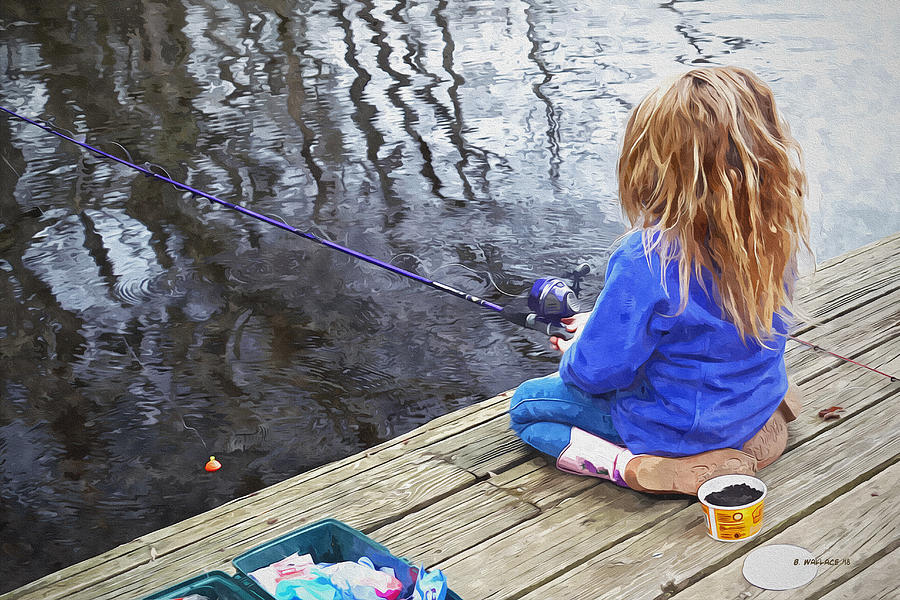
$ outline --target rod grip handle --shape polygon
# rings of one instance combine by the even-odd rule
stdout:
[[[526,316],[526,327],[546,334],[548,337],[555,336],[568,340],[572,338],[574,334],[568,330],[566,326],[558,323],[549,322],[538,317],[533,313]]]
[[[575,336],[563,324],[540,318],[536,313],[527,313],[514,311],[504,308],[501,312],[502,316],[509,321],[519,326],[541,332],[548,336],[557,336],[563,339],[568,340]]]

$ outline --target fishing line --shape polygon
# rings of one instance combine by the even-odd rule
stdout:
[[[173,396],[170,393],[170,397],[172,408],[179,417],[185,430],[190,430],[195,433],[207,451],[210,449],[208,447],[199,431],[193,427],[187,426],[184,417],[180,412]],[[143,371],[146,368],[134,350],[127,341],[127,339],[123,338],[123,342],[130,353],[134,361],[140,366]]]
[[[197,429],[193,427],[187,426],[185,421],[184,416],[179,414],[182,423],[185,430],[190,430],[194,432],[200,440],[206,450],[209,449],[205,442],[203,438]]]
[[[75,133],[68,129],[55,124],[56,117],[53,116],[47,119],[43,119],[42,122],[54,130],[61,132],[65,132],[69,134],[73,139],[77,139],[79,137]]]
[[[4,163],[16,174],[17,178],[21,177],[21,176],[11,164],[7,159],[5,156],[2,156]]]
[[[161,166],[154,163],[146,162],[144,164],[148,169],[152,168],[156,168],[163,172],[167,178],[171,179],[171,177],[167,170]],[[129,157],[130,159],[130,154]]]
[[[133,162],[133,160],[131,156],[129,151],[122,145],[117,142],[113,141],[108,142],[114,144],[124,151],[127,156],[129,161]]]
[[[416,260],[421,268],[429,277],[434,273],[448,267],[460,267],[478,275],[485,275],[490,284],[494,287],[495,290],[504,295],[512,297],[521,297],[521,294],[510,293],[503,290],[496,284],[491,273],[488,271],[474,269],[461,263],[446,263],[430,270],[424,266],[424,261],[413,253],[406,252],[395,255],[388,262],[392,264],[395,259],[406,256],[410,257]]]

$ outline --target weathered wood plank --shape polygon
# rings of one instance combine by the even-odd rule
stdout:
[[[890,254],[900,252],[900,241],[890,245],[882,246],[880,254],[862,254],[858,260],[846,261],[802,278],[797,282],[796,297],[801,302],[817,301],[823,311],[823,317],[827,319],[828,307],[832,299],[838,301],[843,296],[849,298],[857,298],[863,295],[877,292],[875,284],[892,287],[896,285],[896,280],[891,276],[896,274],[898,267]]]
[[[821,272],[830,270],[834,268],[850,265],[850,269],[856,268],[860,265],[874,258],[880,260],[895,257],[900,249],[900,231],[879,239],[821,262],[817,266],[817,271]]]
[[[422,461],[420,468],[401,474],[373,476],[370,481],[359,481],[339,491],[333,486],[306,496],[295,498],[273,510],[268,510],[237,524],[210,528],[207,535],[199,536],[202,541],[170,551],[158,547],[159,557],[154,564],[144,563],[111,580],[96,584],[86,591],[90,595],[72,594],[66,598],[85,598],[108,599],[120,598],[120,590],[127,589],[141,596],[161,587],[158,582],[171,583],[198,573],[217,568],[231,569],[226,563],[235,556],[274,537],[292,531],[305,524],[326,517],[334,517],[361,529],[367,524],[383,521],[429,503],[440,496],[441,487],[446,484],[452,489],[454,477],[464,476],[463,481],[467,484],[474,480],[471,475],[446,464],[435,466],[433,461]]]
[[[900,252],[900,234],[882,243],[874,244],[870,251],[857,253],[853,256],[833,261],[820,266],[817,272],[800,280],[798,284],[796,294],[800,307],[812,317],[812,326],[817,322],[825,322],[897,288],[900,265],[896,259]],[[805,330],[809,326],[800,326],[799,331]]]
[[[878,410],[866,410],[802,444],[760,474],[769,487],[763,531],[758,538],[736,545],[723,544],[706,536],[700,506],[693,505],[650,528],[637,534],[580,564],[576,561],[566,577],[554,580],[526,595],[526,599],[553,598],[590,599],[651,598],[674,593],[781,531],[791,524],[894,462],[900,453],[900,439],[896,434],[900,425],[900,404],[892,399],[877,405]],[[605,582],[602,586],[587,588],[580,584],[587,578]],[[462,570],[447,568],[448,575],[463,577]],[[490,592],[490,584],[479,582],[473,592],[483,586]]]
[[[849,418],[873,405],[900,394],[900,383],[852,364],[844,362],[833,369],[802,385],[803,409],[796,421],[789,426],[789,449],[826,430],[840,425],[840,420],[825,420],[818,416],[818,411],[834,406],[841,406],[845,411],[841,419]],[[895,342],[891,344],[882,344],[857,357],[859,361],[887,372],[900,372],[900,343]]]
[[[485,540],[499,535],[517,525],[538,515],[541,509],[485,482],[481,482],[369,533],[371,537],[388,547],[395,554],[409,557],[429,567],[446,557],[455,555]]]
[[[557,470],[552,462],[539,455],[523,463],[489,478],[488,482],[542,509],[552,508],[591,487],[606,484],[595,478],[574,476]]]
[[[890,553],[848,581],[844,582],[824,596],[819,600],[895,600],[900,597],[900,554],[900,550],[895,550]]]
[[[896,233],[817,264],[814,272],[805,274],[798,282],[798,288],[799,296],[809,292],[816,294],[838,291],[842,288],[841,284],[845,275],[849,273],[867,273],[871,276],[876,276],[880,272],[896,268],[892,261],[900,252],[900,233]]]
[[[659,499],[604,483],[585,490],[523,524],[436,565],[445,572],[454,589],[462,598],[495,599],[514,597],[545,582],[642,530],[678,512],[691,502],[687,499]],[[561,598],[566,597],[549,595],[543,598]]]
[[[428,447],[427,451],[440,458],[467,470],[480,477],[484,476],[491,472],[498,472],[528,459],[532,452],[509,428],[509,420],[505,405],[496,417],[457,435],[440,441]]]
[[[900,336],[900,289],[863,306],[854,311],[812,329],[804,334],[801,339],[851,359],[863,352],[878,345],[887,344]],[[788,369],[795,381],[802,382],[809,380],[844,362],[840,359],[789,340],[785,358]]]
[[[796,600],[819,597],[822,593],[860,573],[868,580],[868,566],[880,557],[897,549],[900,544],[900,465],[894,465],[818,510],[769,540],[766,544],[793,544],[809,550],[812,555],[822,560],[848,560],[850,564],[820,565],[816,577],[808,584],[800,588],[776,592],[763,590],[748,583],[742,575],[742,567],[745,556],[741,556],[678,594],[677,600],[706,600],[710,598],[742,600],[773,598]],[[874,598],[866,592],[853,598]],[[894,572],[894,587],[900,581]]]
[[[607,485],[592,479],[575,477],[556,471],[539,455],[509,470],[493,476],[488,480],[493,484],[498,485],[543,508],[550,508],[586,489],[598,485]],[[826,403],[844,395],[848,387],[865,389],[866,393],[845,400],[846,419],[870,404],[888,396],[896,391],[898,387],[885,378],[846,363],[840,363],[837,368],[823,376],[821,383],[804,391],[807,403]],[[815,406],[807,406],[804,424],[800,432],[792,425],[792,438],[795,445],[802,439],[809,439],[824,430],[838,426],[838,422],[813,419]],[[861,357],[877,367],[889,368],[898,365],[897,354],[884,347],[879,347]],[[447,439],[443,443],[459,442],[454,439]],[[483,438],[483,434],[479,431],[474,437]],[[467,432],[457,437],[469,437]]]

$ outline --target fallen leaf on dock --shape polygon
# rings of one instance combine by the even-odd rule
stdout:
[[[820,410],[818,416],[824,420],[837,419],[844,415],[845,411],[842,407],[838,406],[833,406],[828,408]]]

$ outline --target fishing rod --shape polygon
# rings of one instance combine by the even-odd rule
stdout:
[[[509,322],[552,336],[571,339],[573,335],[560,321],[579,312],[577,300],[581,279],[591,271],[587,264],[582,264],[570,274],[573,280],[573,289],[559,278],[541,278],[534,282],[528,298],[529,312],[514,311],[479,297],[328,240],[237,204],[232,203],[124,159],[115,156],[86,143],[62,133],[51,123],[35,121],[0,105],[1,111],[96,154],[126,166],[145,175],[172,185],[176,188],[238,212],[288,232],[391,272],[470,302],[497,313]]]
[[[577,300],[580,290],[580,282],[590,271],[589,265],[583,264],[567,275],[574,281],[571,288],[562,279],[551,277],[538,279],[534,283],[528,297],[529,312],[515,311],[437,281],[433,280],[299,229],[284,222],[229,202],[129,161],[122,159],[60,132],[51,123],[43,123],[30,119],[0,105],[1,111],[101,156],[124,165],[145,175],[170,184],[197,197],[201,197],[291,233],[394,273],[419,282],[497,313],[508,321],[520,326],[564,339],[571,339],[574,335],[559,321],[580,311]],[[840,355],[794,336],[788,336],[794,341],[816,350],[820,350],[889,378],[894,382],[898,381],[897,377]]]
[[[814,343],[809,342],[792,335],[787,335],[788,338],[809,348],[818,351],[824,352],[839,359],[869,370],[875,373],[889,378],[891,382],[895,383],[900,381],[898,377],[885,372],[871,366],[841,355],[820,346]]]

